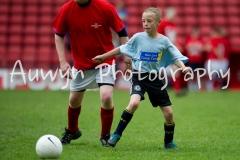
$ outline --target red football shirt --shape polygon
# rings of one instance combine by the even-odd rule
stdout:
[[[169,40],[173,43],[177,42],[176,41],[177,32],[176,29],[176,25],[174,23],[170,22],[165,19],[162,19],[162,20],[158,28],[158,33],[160,33],[164,35],[169,38]]]
[[[53,23],[54,31],[59,34],[64,34],[68,32],[69,34],[72,51],[73,56],[74,60],[74,68],[81,70],[86,70],[95,68],[98,64],[91,59],[96,56],[112,50],[114,46],[112,42],[112,37],[111,28],[116,32],[122,31],[124,24],[119,17],[115,9],[112,5],[107,2],[103,0],[91,0],[91,2],[88,6],[84,7],[79,6],[75,1],[72,0],[64,4]],[[116,57],[112,57],[102,62],[105,63],[112,64],[112,60]]]
[[[228,59],[227,50],[227,49],[224,43],[222,38],[216,37],[214,38],[212,38],[210,43],[212,48],[210,52],[208,54],[207,59],[218,59],[218,58],[215,52],[216,48],[223,56],[223,58]]]
[[[202,62],[202,56],[203,58],[202,52],[203,42],[202,38],[198,37],[200,38],[194,38],[190,36],[188,38],[187,36],[186,43],[186,54],[189,59],[189,61],[187,62],[198,63]]]

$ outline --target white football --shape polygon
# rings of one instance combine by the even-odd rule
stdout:
[[[52,135],[48,134],[50,135],[45,135],[41,137],[40,138],[37,142],[36,146],[36,150],[37,154],[40,158],[57,158],[61,155],[62,151],[62,144],[60,140],[56,136]]]

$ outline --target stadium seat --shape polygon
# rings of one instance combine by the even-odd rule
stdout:
[[[197,11],[195,7],[189,6],[185,6],[179,9],[183,11],[185,16],[193,16],[197,14]]]
[[[226,3],[227,5],[238,6],[240,4],[239,1],[240,0],[227,0]]]
[[[232,15],[236,16],[240,14],[240,11],[238,6],[227,6],[227,8],[226,8],[228,16],[232,16]]]
[[[25,15],[24,18],[24,24],[26,25],[31,24],[32,25],[36,25],[37,24],[39,20],[37,16],[36,15],[28,14],[29,15]]]
[[[207,25],[203,26],[203,24],[200,28],[200,32],[201,32],[203,36],[209,37],[210,36],[211,28],[211,27]]]
[[[124,1],[126,6],[127,7],[134,6],[137,7],[135,6],[140,6],[139,3],[139,1],[137,0],[126,0],[128,1]]]
[[[233,25],[240,26],[240,20],[239,16],[231,16],[227,18],[228,23],[230,26]]]
[[[38,33],[38,29],[37,25],[33,24],[29,24],[25,25],[25,27],[23,29],[23,34],[26,34],[24,35],[29,34],[36,35]]]
[[[197,0],[199,1],[195,1],[197,2],[197,6],[210,6],[211,2],[210,0]]]
[[[33,15],[37,15],[38,13],[39,7],[38,6],[33,4],[28,4],[30,5],[26,5],[25,9],[24,12],[25,10],[25,15],[32,14]]]
[[[45,69],[49,69],[51,65],[51,61],[52,55],[53,54],[50,46],[48,45],[49,46],[45,46],[41,45],[37,51],[37,67],[40,68],[38,67]]]
[[[184,3],[180,0],[168,0],[168,5],[171,6],[175,6],[173,7],[180,6]]]
[[[54,36],[44,35],[39,35],[38,38],[39,41],[37,42],[41,45],[48,45],[54,43]]]
[[[7,24],[8,22],[8,15],[0,14],[0,24]]]
[[[22,30],[23,28],[21,24],[11,24],[13,25],[9,25],[8,28],[8,34],[16,34],[21,35],[22,34]]]
[[[208,17],[211,13],[212,9],[210,7],[206,6],[200,6],[196,8],[198,12],[198,15],[201,16],[208,15]]]
[[[17,25],[19,24],[20,26],[23,22],[23,15],[21,14],[17,14],[16,13],[12,14],[9,18],[9,23],[14,25],[18,24]]]
[[[198,20],[199,22],[199,24],[204,25],[212,25],[212,17],[206,16],[200,16]]]
[[[10,0],[10,3],[15,5],[19,5],[24,4],[24,2],[27,0]],[[33,0],[33,1],[34,1],[35,0]]]
[[[226,1],[224,0],[211,0],[212,5],[217,6],[225,6],[226,5]]]
[[[45,25],[51,25],[52,24],[54,20],[52,16],[45,15],[41,15],[43,16],[40,16],[39,22],[41,26],[43,23],[43,25],[47,24]]]
[[[51,5],[47,5],[43,4],[43,5],[39,7],[39,13],[42,15],[47,15],[48,16],[52,14],[53,7]]]
[[[52,34],[53,35],[54,34],[53,29],[54,28],[50,25],[41,25],[38,29],[38,33],[42,35],[47,35]]]
[[[28,45],[24,47],[21,55],[21,59],[23,67],[27,69],[31,69],[35,68],[36,60],[36,47],[31,45]]]
[[[235,36],[239,36],[240,38],[240,27],[238,26],[229,26],[228,29],[228,33],[230,37]]]
[[[196,0],[182,0],[182,4],[185,6],[195,6],[197,4]]]
[[[6,67],[7,61],[6,63],[6,58],[7,52],[6,51],[6,47],[3,45],[0,45],[0,56],[1,54],[0,59],[0,66],[1,68]],[[1,40],[1,36],[0,38]],[[0,43],[1,44],[1,41]]]
[[[24,45],[28,45],[35,46],[37,43],[38,38],[39,40],[38,36],[31,34],[25,34],[23,40]]]
[[[7,15],[9,10],[9,8],[8,4],[0,4],[0,14]]]
[[[129,16],[140,16],[141,14],[141,12],[138,7],[130,6],[132,7],[128,7],[128,12]]]
[[[4,24],[0,24],[0,35],[3,36],[3,34],[7,33],[8,26]]]
[[[191,26],[198,24],[198,19],[194,16],[188,15],[190,16],[187,16],[184,18],[181,19],[184,21],[185,25],[193,25]]]
[[[213,24],[216,26],[220,26],[218,25],[225,26],[226,26],[227,23],[226,18],[225,16],[214,16],[213,19]]]
[[[234,36],[230,38],[230,41],[231,47],[238,48],[239,51],[240,41],[240,37],[238,36]]]
[[[225,6],[214,6],[213,5],[212,10],[213,15],[224,16],[225,16],[226,12],[226,10]]]
[[[153,2],[151,1],[153,0],[141,0],[143,1],[139,1],[141,6],[143,6],[147,8],[150,7],[152,7]]]
[[[10,13],[15,14],[21,14],[19,15],[23,14],[24,8],[22,4],[16,5],[18,4],[13,4],[15,5],[11,5],[10,8]]]
[[[13,34],[9,36],[8,39],[8,44],[10,44],[15,45],[13,44],[18,45],[22,45],[22,38],[21,34]]]
[[[19,60],[20,60],[21,50],[22,50],[21,45],[11,44],[13,45],[9,45],[8,47],[6,56],[7,66],[12,68],[16,61]]]

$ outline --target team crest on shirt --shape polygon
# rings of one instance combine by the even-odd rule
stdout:
[[[98,28],[101,26],[103,26],[97,23],[93,23],[95,24],[91,25],[91,27]]]
[[[139,85],[135,85],[134,88],[134,90],[139,91],[141,91],[141,87]]]

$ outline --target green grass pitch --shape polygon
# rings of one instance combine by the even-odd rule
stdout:
[[[70,145],[63,146],[63,152],[59,159],[66,160],[137,160],[157,160],[161,159],[166,160],[232,160],[240,159],[240,92],[228,91],[223,91],[191,93],[184,97],[179,98],[175,96],[172,90],[168,90],[173,103],[172,107],[174,112],[176,126],[175,131],[175,140],[180,150],[163,150],[163,138],[164,134],[163,127],[164,120],[159,108],[152,108],[147,96],[145,101],[142,101],[131,122],[126,129],[121,139],[115,148],[107,147],[109,148],[102,147],[99,140],[100,124],[100,107],[99,92],[95,91],[86,92],[82,110],[79,121],[79,126],[83,133],[82,137],[78,140],[72,141]],[[35,148],[36,142],[42,135],[49,134],[53,134],[60,138],[65,126],[67,126],[67,108],[69,91],[8,91],[0,90],[0,160],[35,160],[39,159],[36,153]],[[129,101],[129,92],[115,90],[114,95],[115,113],[112,131],[113,132],[122,113]]]

